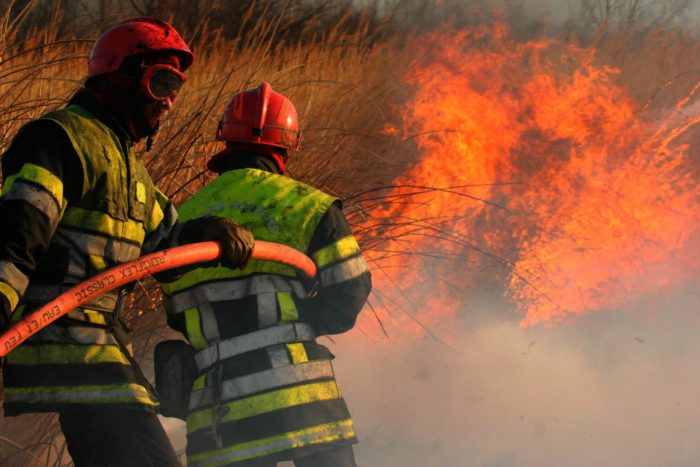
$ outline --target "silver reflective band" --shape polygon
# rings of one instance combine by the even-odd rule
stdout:
[[[176,292],[171,296],[164,297],[166,307],[170,313],[181,313],[190,308],[194,308],[206,303],[240,299],[247,296],[266,293],[293,292],[300,297],[306,297],[306,292],[300,281],[273,275],[265,274],[246,278],[204,283],[180,292]]]
[[[59,217],[59,207],[58,202],[50,192],[32,185],[18,181],[11,187],[4,200],[20,200],[28,202],[45,215],[49,222],[50,230],[53,231],[58,223]]]
[[[277,297],[276,293],[265,293],[256,295],[257,301],[257,314],[259,327],[264,328],[276,325],[278,321],[277,310]]]
[[[113,262],[121,263],[130,261],[139,257],[141,253],[141,248],[133,243],[108,237],[100,234],[90,234],[78,231],[68,226],[58,224],[57,235],[54,239],[58,245],[73,249],[77,249],[86,255],[91,255],[101,257]]]
[[[294,384],[303,383],[322,378],[332,378],[334,374],[330,361],[322,360],[298,364],[293,364],[283,367],[266,370],[252,374],[224,381],[221,390],[221,402],[227,402],[258,393],[275,389],[279,387]],[[206,388],[198,391],[193,391],[190,397],[189,410],[194,411],[214,405],[213,388]]]
[[[38,344],[43,343],[75,344],[82,345],[108,345],[117,346],[118,344],[114,337],[105,329],[92,326],[61,326],[49,325],[33,336],[29,337],[29,342]]]
[[[217,362],[247,352],[275,345],[303,341],[310,341],[314,339],[315,335],[310,325],[303,323],[292,323],[284,325],[263,329],[244,335],[225,340],[204,349],[195,354],[195,362],[200,372]]]
[[[142,252],[143,254],[152,252],[164,239],[169,239],[169,246],[172,247],[177,246],[177,238],[182,227],[182,224],[176,224],[177,213],[173,205],[169,202],[166,207],[163,220],[158,225],[155,230],[148,234],[147,235],[142,246]]]
[[[286,450],[291,448],[324,442],[326,442],[330,439],[347,439],[355,436],[354,427],[349,423],[339,422],[339,423],[307,433],[290,436],[280,439],[276,439],[264,444],[254,446],[235,450],[229,450],[219,455],[197,461],[192,461],[188,459],[188,466],[202,467],[212,465],[226,465],[235,461],[248,459]]]
[[[42,402],[46,403],[57,402],[79,402],[83,401],[98,402],[108,402],[111,400],[118,400],[129,399],[135,397],[148,397],[149,393],[144,389],[135,389],[128,389],[96,390],[88,391],[77,391],[73,392],[65,391],[38,392],[16,393],[6,390],[4,397],[5,402],[20,402],[33,403]]]
[[[362,255],[349,260],[334,264],[334,265],[321,271],[320,276],[320,281],[323,286],[328,286],[353,279],[360,276],[362,274],[369,271],[368,265]]]
[[[207,303],[198,307],[201,323],[202,333],[207,342],[214,342],[219,341],[220,337],[218,325],[214,311],[211,304]]]
[[[43,304],[52,300],[69,290],[77,284],[71,285],[36,285],[32,284],[25,292],[21,302],[29,304]],[[119,290],[112,290],[92,299],[80,307],[99,311],[110,312],[114,311],[119,293]]]
[[[24,293],[29,283],[29,278],[16,267],[12,262],[6,261],[0,261],[0,281],[7,283],[20,295]]]
[[[293,363],[290,360],[289,353],[285,345],[281,344],[266,348],[266,352],[273,368],[285,367]]]

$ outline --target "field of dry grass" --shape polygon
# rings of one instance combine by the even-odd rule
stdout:
[[[142,156],[159,187],[179,202],[187,198],[210,179],[204,168],[205,160],[220,147],[213,138],[219,116],[231,94],[266,81],[293,100],[299,112],[303,134],[303,152],[290,162],[290,174],[345,199],[390,183],[417,155],[412,142],[384,130],[397,122],[400,105],[412,96],[405,79],[415,59],[414,33],[405,32],[376,39],[376,30],[361,22],[350,33],[346,27],[333,28],[314,40],[271,40],[270,32],[285,25],[273,18],[265,21],[251,21],[250,37],[259,37],[242,44],[214,30],[199,34],[192,46],[197,58],[186,83],[151,150]],[[70,34],[61,33],[68,19],[56,14],[40,30],[28,31],[7,15],[0,23],[0,153],[5,149],[22,124],[62,105],[80,85],[86,70],[85,63],[92,42],[110,18],[94,23],[93,28]],[[609,34],[593,41],[598,49],[597,62],[620,68],[619,79],[635,98],[653,108],[676,100],[697,81],[700,58],[698,41],[682,32],[632,31]],[[52,415],[0,419],[0,465],[66,465],[67,461]],[[148,369],[148,354],[154,342],[166,334],[153,283],[148,282],[137,288],[129,311],[135,331],[137,353]],[[364,223],[362,206],[350,204],[347,208],[356,224]]]

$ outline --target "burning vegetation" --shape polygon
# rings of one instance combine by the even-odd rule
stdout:
[[[180,202],[212,178],[204,171],[205,160],[220,147],[213,140],[216,122],[231,94],[265,80],[296,102],[303,128],[302,155],[289,162],[291,175],[342,197],[373,271],[374,291],[358,329],[372,340],[428,334],[450,342],[449,323],[468,320],[469,307],[485,291],[500,299],[498,307],[525,326],[557,323],[583,313],[611,311],[632,304],[646,313],[655,296],[698,283],[700,268],[700,146],[700,39],[677,22],[684,2],[670,1],[666,10],[623,10],[625,2],[580,0],[569,21],[549,21],[516,7],[494,10],[488,1],[417,1],[409,7],[356,11],[349,2],[330,7],[300,1],[200,2],[132,2],[135,10],[115,16],[115,5],[108,1],[95,2],[95,10],[78,11],[54,2],[0,2],[5,12],[0,31],[0,149],[5,149],[21,124],[63,104],[81,83],[90,45],[104,25],[133,14],[156,14],[174,22],[198,55],[187,82],[151,151],[142,154],[157,186]],[[67,460],[52,416],[3,420],[0,441],[0,465],[63,465]],[[154,283],[138,284],[128,312],[139,358],[148,368],[154,343],[166,334]]]
[[[697,166],[691,155],[693,130],[700,121],[696,96],[698,85],[687,89],[687,96],[663,106],[638,101],[626,87],[620,69],[601,63],[596,50],[551,38],[521,41],[513,37],[507,24],[498,23],[456,31],[431,33],[416,39],[417,62],[405,78],[416,92],[401,108],[399,126],[387,128],[387,134],[399,135],[417,146],[418,158],[392,182],[393,187],[383,195],[390,201],[368,209],[365,229],[376,246],[370,252],[381,271],[374,278],[381,291],[401,290],[404,297],[394,297],[397,302],[412,302],[422,322],[460,312],[460,298],[470,293],[458,285],[466,279],[473,288],[484,281],[484,268],[491,263],[488,280],[501,279],[505,295],[522,315],[522,325],[560,321],[570,315],[617,308],[622,305],[696,279],[699,264],[700,194],[697,182]],[[421,286],[427,269],[446,285],[424,296]]]

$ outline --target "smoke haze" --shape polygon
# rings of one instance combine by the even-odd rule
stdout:
[[[356,332],[336,338],[330,349],[337,355],[335,366],[339,382],[352,412],[361,442],[357,448],[359,466],[613,466],[696,465],[700,455],[700,402],[700,371],[697,364],[700,353],[700,319],[696,314],[700,300],[698,290],[687,290],[657,304],[641,303],[624,310],[586,315],[556,327],[535,326],[522,330],[515,319],[506,320],[478,317],[478,307],[489,308],[488,302],[478,306],[465,322],[437,331],[440,336],[452,340],[453,351],[432,339],[390,338],[377,343]]]

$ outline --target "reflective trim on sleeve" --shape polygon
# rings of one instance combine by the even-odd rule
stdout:
[[[146,231],[149,233],[154,231],[159,225],[164,218],[165,217],[162,209],[158,203],[153,203],[153,207],[146,224]]]
[[[303,363],[308,361],[308,356],[305,348],[303,343],[292,343],[290,344],[286,344],[287,349],[291,358],[292,363],[296,364]]]
[[[340,399],[341,395],[335,380],[326,382],[314,383],[282,389],[222,404],[224,416],[218,422],[225,423],[286,408],[320,401]],[[192,412],[187,418],[187,429],[189,433],[212,426],[212,407],[200,411]]]
[[[111,346],[117,347],[117,343],[113,336],[104,328],[93,326],[77,325],[63,326],[49,325],[30,338],[31,345],[45,345],[42,343],[54,343],[57,345],[74,345],[82,347],[89,346]],[[72,319],[76,314],[85,321],[90,322],[90,318],[87,313],[88,310],[83,311],[77,310],[72,310],[68,316]],[[97,314],[104,320],[104,316],[101,312]],[[40,342],[43,344],[34,344],[34,342]],[[94,317],[95,321],[100,318]]]
[[[136,200],[140,203],[145,204],[147,199],[146,187],[143,182],[139,181],[136,181],[136,186],[135,184],[136,192]]]
[[[360,252],[360,248],[354,236],[350,235],[350,236],[345,237],[332,244],[322,248],[314,253],[312,256],[314,261],[319,268],[325,267],[333,263],[357,254]]]
[[[29,279],[28,276],[21,272],[12,262],[6,261],[0,261],[0,281],[5,283],[12,287],[16,291],[18,295],[22,295],[26,290],[29,283]]]
[[[19,301],[19,295],[16,290],[8,284],[4,282],[0,281],[0,294],[6,297],[8,301],[10,306],[10,310],[14,310],[17,305]]]
[[[207,342],[218,342],[220,338],[218,325],[215,313],[210,303],[206,303],[201,305],[198,307],[200,314],[202,332]]]
[[[306,292],[300,281],[273,275],[257,275],[245,278],[225,281],[208,282],[201,284],[189,289],[165,296],[165,304],[169,313],[181,313],[188,309],[207,303],[240,299],[252,295],[256,295],[265,293],[292,292],[299,296],[306,296]],[[167,295],[169,291],[167,284],[163,284],[163,290]]]
[[[227,281],[243,280],[265,274],[274,277],[278,280],[297,281],[298,273],[293,267],[280,263],[272,261],[264,261],[252,259],[248,264],[244,270],[232,269],[221,266],[194,269],[172,283],[167,284],[163,284],[163,291],[167,294],[172,294],[193,288],[206,283],[215,282],[221,283]]]
[[[351,419],[341,421],[328,423],[269,437],[264,439],[251,441],[195,455],[188,458],[187,465],[193,467],[211,467],[228,465],[235,462],[256,458],[292,449],[311,445],[332,443],[341,440],[349,440],[357,437]]]
[[[257,309],[258,327],[263,328],[274,326],[278,323],[277,310],[277,302],[275,293],[265,293],[256,295],[257,303]]]
[[[2,196],[7,195],[11,189],[14,183],[18,180],[25,180],[41,186],[53,197],[57,206],[62,206],[63,202],[63,184],[61,180],[48,170],[40,166],[29,163],[25,163],[20,170],[15,174],[8,176],[3,187]]]
[[[280,311],[280,322],[283,323],[293,322],[299,319],[299,314],[292,296],[291,292],[278,292],[277,295],[277,299]]]
[[[272,368],[287,367],[291,362],[288,353],[284,345],[274,345],[276,346],[267,347],[265,350],[269,359]]]
[[[124,365],[130,365],[128,360],[117,346],[103,345],[79,345],[57,344],[33,344],[20,346],[8,354],[8,362],[12,364],[21,365],[71,364],[78,364],[117,363]]]
[[[196,378],[193,383],[192,387],[192,391],[197,391],[205,388],[206,386],[207,373],[204,373]]]
[[[142,385],[132,383],[128,384],[100,385],[70,386],[50,386],[44,387],[40,386],[26,387],[4,387],[5,402],[14,403],[73,403],[98,404],[138,402],[145,405],[158,406],[158,402],[152,399],[148,390]]]
[[[97,324],[106,326],[107,322],[106,318],[104,314],[98,311],[94,310],[85,309],[83,310],[88,322],[93,324]]]
[[[54,236],[54,240],[58,245],[67,247],[69,252],[78,251],[86,256],[91,256],[102,257],[112,262],[121,263],[130,261],[139,257],[142,249],[134,243],[112,238],[98,234],[92,234],[68,228],[61,222],[57,231],[58,235]],[[71,261],[71,263],[76,263],[76,261]]]
[[[209,345],[202,334],[199,309],[195,307],[185,310],[185,323],[188,340],[193,347],[197,349],[204,349]]]
[[[303,383],[323,378],[332,378],[334,374],[330,361],[326,360],[316,361],[270,369],[248,375],[227,380],[222,383],[221,390],[221,401],[228,401],[236,400],[247,396],[272,390],[284,386]],[[190,412],[214,405],[214,392],[212,388],[207,388],[201,391],[194,391],[190,398]]]
[[[70,207],[65,211],[60,224],[80,229],[88,230],[108,236],[113,238],[126,240],[139,245],[143,243],[145,236],[145,229],[143,224],[139,222],[130,220],[124,221],[117,220],[106,214],[98,211],[91,211],[76,207]]]
[[[145,253],[149,253],[159,246],[162,241],[168,239],[169,247],[173,247],[178,246],[177,238],[181,229],[181,225],[176,223],[177,217],[177,212],[172,204],[168,202],[165,212],[161,211],[162,217],[158,224],[151,226],[147,224],[147,229],[148,233],[144,241],[142,248]]]
[[[6,200],[17,200],[24,201],[30,204],[44,215],[48,221],[51,232],[53,232],[58,224],[60,213],[60,207],[57,203],[53,195],[45,189],[19,181],[12,185],[12,187],[4,198]]]
[[[94,270],[101,271],[107,269],[107,263],[104,257],[96,255],[88,255],[88,260],[91,266]]]
[[[304,341],[310,341],[314,339],[315,335],[310,325],[303,323],[292,323],[259,330],[243,335],[224,340],[198,352],[194,357],[198,370],[202,371],[217,362],[246,352],[276,345]]]
[[[169,199],[167,195],[166,195],[160,190],[156,187],[154,187],[154,189],[155,203],[162,207],[167,206],[165,205],[171,204]]]
[[[70,290],[75,284],[54,285],[36,284],[32,284],[27,288],[21,300],[26,303],[43,304]],[[118,290],[114,290],[104,293],[94,298],[83,304],[81,308],[86,308],[106,312],[112,312],[116,305],[120,291]]]
[[[369,272],[368,266],[365,260],[361,255],[334,265],[320,272],[320,281],[322,286],[328,286],[347,281],[358,277],[364,273]]]

